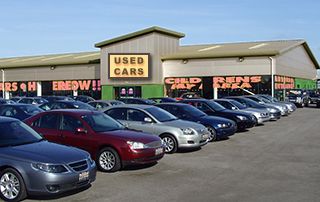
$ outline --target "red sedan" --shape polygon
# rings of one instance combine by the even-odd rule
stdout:
[[[80,148],[89,152],[91,156],[96,162],[99,169],[104,172],[113,172],[118,170],[129,164],[145,164],[157,162],[159,160],[164,156],[164,146],[161,139],[156,136],[132,130],[128,130],[118,122],[101,112],[82,110],[64,109],[66,110],[56,110],[44,112],[38,114],[25,120],[26,123],[48,140],[53,142]]]

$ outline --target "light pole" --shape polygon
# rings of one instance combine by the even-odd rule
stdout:
[[[2,96],[4,100],[5,98],[5,86],[4,84],[5,80],[4,82],[5,76],[5,74],[4,69],[1,69],[2,75]]]

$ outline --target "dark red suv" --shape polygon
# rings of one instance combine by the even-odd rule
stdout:
[[[44,136],[48,140],[53,142],[76,147],[83,149],[89,152],[91,156],[96,162],[100,170],[106,172],[114,172],[129,164],[142,164],[153,163],[161,159],[164,155],[164,146],[161,139],[159,137],[152,135],[127,129],[117,121],[101,112],[97,112],[84,110],[65,109],[63,110],[56,110],[44,112],[38,114],[25,120],[25,123]]]

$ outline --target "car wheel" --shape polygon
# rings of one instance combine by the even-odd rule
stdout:
[[[213,127],[207,126],[207,130],[210,132],[209,141],[210,142],[218,140],[217,139],[217,135],[215,129]]]
[[[175,153],[177,150],[177,142],[175,138],[171,135],[164,135],[163,134],[162,139],[165,145],[165,152],[168,153]]]
[[[120,158],[118,154],[113,148],[107,147],[106,147],[99,152],[97,160],[97,164],[99,169],[103,172],[115,172],[121,169],[121,162]]]
[[[15,170],[11,168],[7,168],[0,172],[0,197],[5,201],[12,201],[10,202],[20,201],[26,198],[27,196],[26,188],[23,179],[19,173]]]

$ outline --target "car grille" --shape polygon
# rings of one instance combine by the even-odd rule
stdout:
[[[152,142],[145,144],[148,148],[158,148],[162,146],[162,141],[155,141],[153,142]]]
[[[78,172],[86,170],[88,168],[88,164],[86,160],[82,160],[84,161],[81,161],[70,164],[69,165],[74,171]]]

